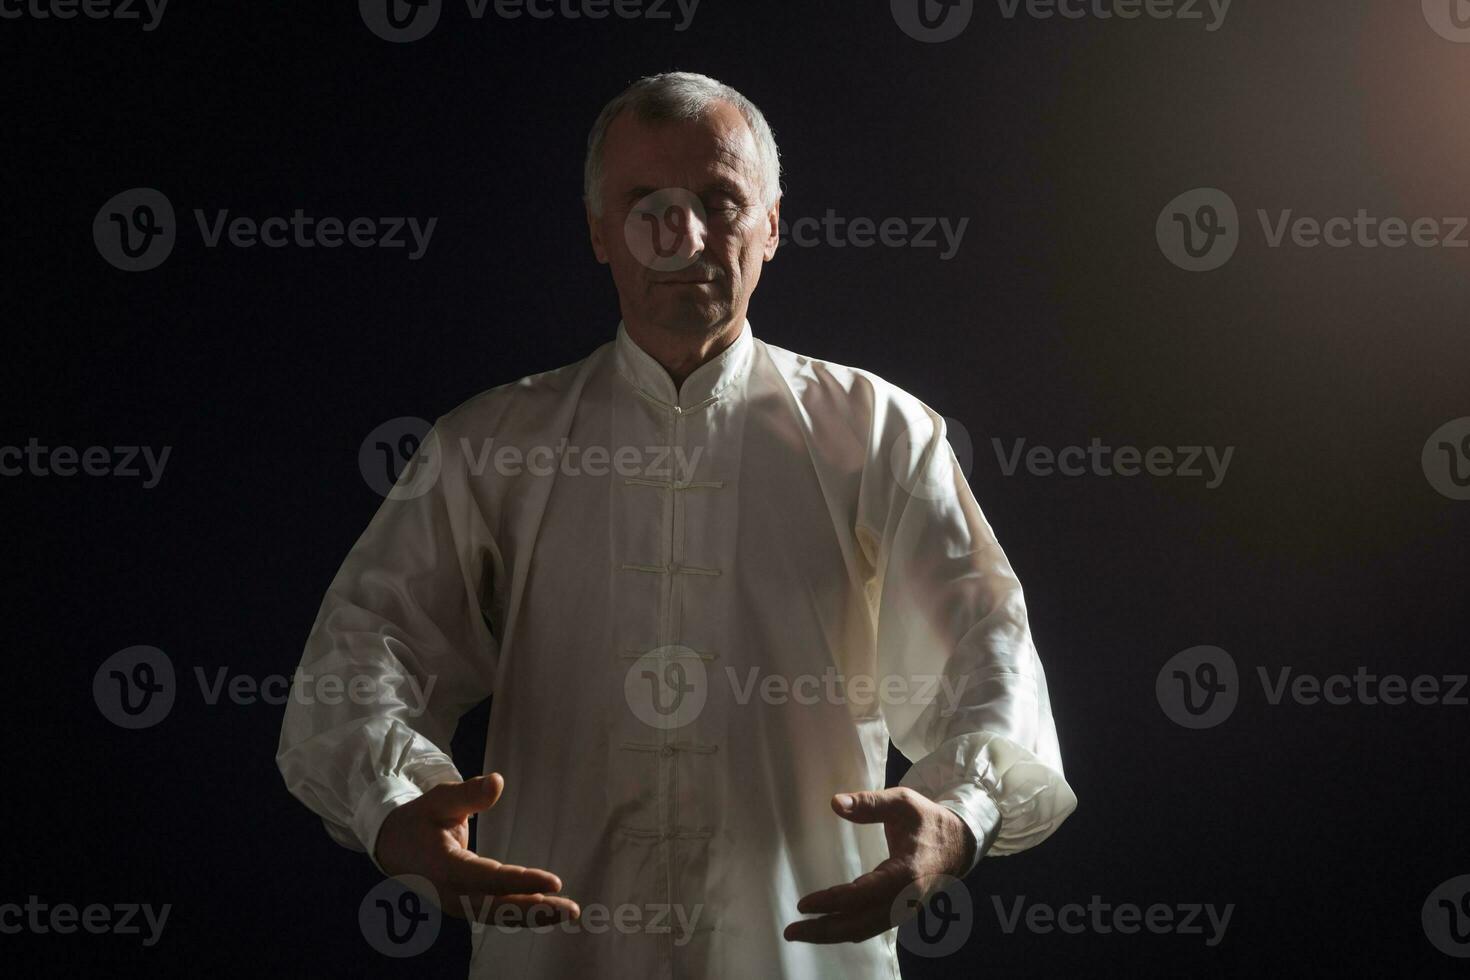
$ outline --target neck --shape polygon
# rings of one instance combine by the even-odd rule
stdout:
[[[740,334],[744,321],[743,317],[736,318],[727,323],[714,326],[707,332],[698,333],[668,328],[653,324],[637,323],[625,317],[624,325],[630,337],[667,371],[677,390],[689,375],[729,347]]]

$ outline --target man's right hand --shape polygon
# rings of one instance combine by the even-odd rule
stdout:
[[[504,788],[504,778],[497,773],[460,782],[441,783],[417,798],[394,809],[381,824],[375,850],[378,865],[391,876],[413,874],[428,880],[437,891],[437,901],[445,914],[508,926],[541,926],[580,917],[579,905],[570,899],[546,893],[559,892],[563,884],[557,876],[544,870],[506,864],[476,855],[469,846],[468,817],[494,806]]]

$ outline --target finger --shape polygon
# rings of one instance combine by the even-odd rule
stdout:
[[[805,914],[855,912],[879,903],[892,903],[911,878],[906,869],[891,857],[872,870],[849,883],[841,884],[808,894],[798,901],[797,911]]]
[[[453,856],[446,877],[447,883],[453,888],[463,893],[480,892],[495,894],[558,892],[562,889],[562,880],[551,872],[535,868],[506,864],[461,850]]]
[[[504,779],[497,772],[485,776],[477,777],[458,783],[445,783],[435,787],[425,794],[425,798],[433,808],[432,812],[447,823],[457,823],[470,816],[493,807],[500,797],[504,787]]]
[[[858,942],[879,935],[893,927],[888,908],[883,905],[855,912],[830,915],[794,922],[788,925],[783,932],[783,938],[788,941],[827,944],[847,942]]]
[[[580,906],[574,900],[542,893],[514,894],[467,893],[457,896],[452,909],[445,908],[446,912],[459,918],[472,919],[486,924],[510,928],[535,928],[580,918]]]
[[[881,822],[891,816],[895,816],[908,806],[903,794],[899,787],[876,791],[864,791],[835,794],[831,801],[832,808],[839,815],[855,823],[866,824]]]

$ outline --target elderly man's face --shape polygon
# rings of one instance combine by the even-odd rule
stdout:
[[[708,336],[731,322],[743,320],[763,263],[774,255],[778,240],[779,203],[768,211],[763,207],[756,141],[737,108],[720,101],[699,121],[647,123],[626,112],[611,123],[604,144],[603,214],[588,215],[593,247],[599,262],[610,264],[624,319],[637,325]]]

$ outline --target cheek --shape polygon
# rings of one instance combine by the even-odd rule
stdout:
[[[615,281],[623,288],[628,290],[637,289],[646,289],[646,268],[632,255],[625,250],[621,254],[614,258],[611,264]]]
[[[608,256],[615,262],[622,256],[627,255],[628,251],[627,245],[624,239],[623,224],[621,220],[611,215],[607,215],[601,220],[600,231],[603,247]]]
[[[603,247],[615,278],[621,281],[630,281],[641,272],[642,266],[632,251],[626,238],[623,221],[610,219],[603,222],[601,229]]]
[[[746,271],[747,278],[752,277],[759,269],[765,258],[766,234],[763,226],[759,225],[749,231],[742,241],[741,247],[742,253],[742,263]]]
[[[758,227],[750,224],[743,224],[730,228],[722,237],[720,243],[722,252],[737,271],[748,270],[752,263],[760,260],[763,250],[764,236]]]

